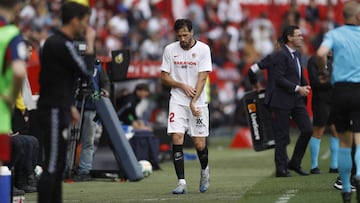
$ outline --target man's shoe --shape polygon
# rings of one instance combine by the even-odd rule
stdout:
[[[310,174],[321,174],[321,172],[319,168],[317,167],[315,168],[314,168],[310,170]]]
[[[334,188],[338,190],[342,190],[343,189],[342,184],[342,182],[340,178],[341,177],[337,177],[337,178],[333,186]],[[353,192],[357,191],[356,187],[352,184],[351,187],[352,192]]]
[[[341,195],[342,195],[343,203],[350,203],[351,201],[351,192],[342,192]]]
[[[91,181],[92,179],[90,174],[77,174],[79,175],[75,175],[73,179],[75,182],[80,182]]]
[[[337,178],[333,186],[334,186],[334,188],[338,190],[342,190],[342,182],[340,178],[341,177],[337,177]]]
[[[288,168],[289,170],[293,170],[294,171],[300,175],[305,176],[309,175],[310,174],[303,169],[301,168],[303,167],[299,166],[296,167],[291,164],[288,164]]]
[[[277,171],[276,173],[276,177],[291,177],[290,172],[287,170],[280,170],[282,171]]]
[[[185,194],[187,193],[187,189],[186,184],[181,184],[179,183],[176,188],[172,191],[172,194]]]
[[[336,168],[337,169],[331,168],[329,168],[329,173],[339,173],[338,169]]]
[[[23,190],[21,190],[15,187],[13,187],[12,194],[14,196],[24,196],[25,195],[25,191]]]
[[[37,187],[38,183],[38,181],[35,175],[36,174],[32,174],[27,177],[27,181],[28,185],[32,186],[33,187]]]
[[[199,188],[200,192],[203,193],[207,191],[210,185],[210,170],[208,165],[205,169],[201,169],[200,185]]]

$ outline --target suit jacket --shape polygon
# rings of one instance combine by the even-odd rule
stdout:
[[[297,100],[301,99],[303,97],[297,92],[295,92],[296,85],[303,86],[308,84],[304,76],[303,72],[301,67],[301,77],[299,81],[298,67],[292,55],[285,45],[274,57],[274,66],[268,71],[272,72],[268,75],[272,77],[268,79],[273,81],[273,87],[269,89],[267,94],[265,100],[269,102],[270,107],[273,107],[283,109],[292,109],[297,104]],[[300,56],[299,57],[299,61],[301,61]]]
[[[267,70],[268,79],[265,91],[265,99],[264,104],[269,107],[270,99],[268,98],[272,98],[268,95],[271,95],[274,88],[274,65],[275,67],[274,63],[275,59],[274,59],[277,54],[276,52],[273,52],[257,63],[260,69],[262,69],[262,70],[266,68]]]

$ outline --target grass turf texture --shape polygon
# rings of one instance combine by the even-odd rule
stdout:
[[[212,137],[209,142],[211,184],[209,190],[203,194],[199,192],[200,165],[198,160],[185,160],[185,174],[187,182],[188,194],[184,195],[174,195],[170,193],[176,186],[177,182],[172,162],[165,162],[160,165],[162,170],[154,171],[152,175],[138,182],[115,182],[109,179],[97,179],[96,181],[76,183],[63,183],[63,202],[104,203],[131,202],[204,202],[208,203],[215,202],[230,202],[253,203],[265,202],[268,203],[300,203],[309,202],[323,203],[342,202],[340,192],[333,188],[333,184],[338,174],[328,174],[329,164],[329,145],[329,136],[327,135],[322,138],[320,153],[319,166],[323,173],[319,175],[300,176],[291,171],[292,178],[276,178],[274,175],[274,153],[273,149],[260,152],[256,152],[252,149],[229,149],[232,137]],[[28,193],[25,197],[25,203],[35,203],[37,198],[37,193]],[[303,166],[306,170],[310,170],[310,157],[308,149],[303,162]],[[293,145],[297,136],[292,136],[291,144],[288,148],[289,155],[292,154]],[[185,149],[186,153],[197,154],[193,149]],[[352,201],[356,202],[354,192]]]

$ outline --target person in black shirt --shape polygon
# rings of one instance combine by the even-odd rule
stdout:
[[[124,125],[131,126],[136,130],[151,130],[142,119],[138,118],[137,114],[136,113],[136,109],[137,105],[142,101],[140,100],[147,98],[150,94],[149,85],[144,83],[140,83],[136,85],[134,92],[126,96],[118,98],[117,103],[117,112],[119,119]]]
[[[312,100],[313,122],[313,135],[310,140],[309,145],[310,152],[311,156],[311,168],[310,173],[315,174],[319,174],[320,170],[318,166],[318,160],[321,138],[324,132],[326,125],[329,125],[332,135],[330,138],[330,149],[331,153],[330,162],[330,166],[329,173],[338,173],[337,154],[339,143],[338,137],[333,121],[333,117],[331,113],[331,102],[332,86],[330,82],[330,76],[332,69],[332,55],[329,55],[327,64],[328,68],[328,73],[323,73],[319,72],[319,68],[316,64],[316,57],[314,56],[309,59],[308,64],[308,70],[310,83],[312,91]]]
[[[89,64],[94,64],[94,51],[93,47],[96,33],[88,24],[90,11],[89,7],[75,2],[67,2],[62,5],[62,27],[46,40],[41,51],[40,62],[41,60],[40,81],[40,96],[38,102],[38,118],[41,128],[40,133],[44,142],[45,152],[44,171],[39,181],[38,192],[38,203],[62,203],[62,188],[63,174],[66,163],[67,141],[70,122],[79,122],[80,116],[74,104],[74,100],[76,79],[80,76],[91,79],[92,71],[86,68],[91,66],[86,64],[83,59],[75,48],[73,40],[81,37],[85,34],[86,42],[88,46],[86,50],[85,60]]]

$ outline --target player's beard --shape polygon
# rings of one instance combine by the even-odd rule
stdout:
[[[185,50],[191,49],[190,48],[192,40],[193,39],[191,39],[187,41],[182,41],[180,42],[180,46]]]

